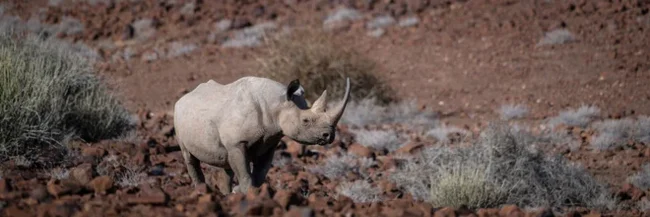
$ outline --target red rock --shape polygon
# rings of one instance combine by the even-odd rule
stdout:
[[[328,202],[326,199],[316,195],[317,194],[311,194],[308,196],[308,200],[309,206],[317,210],[315,211],[320,211],[328,208]]]
[[[421,143],[410,143],[408,144],[403,146],[396,150],[394,153],[399,154],[412,154],[419,150],[423,148],[425,146]]]
[[[11,206],[3,210],[0,210],[0,211],[4,211],[4,214],[7,216],[33,216],[33,214],[29,214],[31,213],[25,210],[22,210],[14,206]]]
[[[547,208],[543,208],[543,209],[536,210],[534,211],[528,212],[524,215],[527,217],[553,217],[555,216],[551,210]]]
[[[397,189],[397,187],[395,183],[388,180],[380,180],[376,183],[378,183],[378,187],[385,192],[390,192],[396,189]]]
[[[2,178],[1,180],[0,178],[0,193],[5,193],[10,191],[10,187],[8,183],[8,180],[6,178]]]
[[[212,201],[204,201],[206,200],[205,198],[203,202],[199,201],[201,202],[198,203],[196,208],[198,213],[202,214],[206,214],[211,213],[218,212],[222,210],[222,208],[220,204]]]
[[[301,180],[301,179],[304,180],[308,181],[309,186],[314,186],[319,184],[320,182],[320,181],[316,175],[312,173],[310,173],[303,171],[299,171],[301,172],[298,172],[296,179]]]
[[[349,146],[347,151],[348,153],[356,155],[356,156],[369,158],[372,157],[372,151],[368,148],[362,145],[357,143],[354,143]]]
[[[645,148],[644,152],[643,153],[644,156],[646,157],[650,157],[650,148]]]
[[[134,195],[129,195],[129,197],[127,197],[127,203],[132,204],[163,204],[167,202],[168,198],[168,197],[161,189],[157,188],[152,188],[145,185],[139,193],[140,194]]]
[[[114,182],[112,178],[108,176],[101,176],[94,178],[88,185],[90,189],[91,189],[95,192],[100,194],[104,194],[113,187]]]
[[[384,215],[389,216],[405,216],[405,210],[399,207],[389,207],[383,206],[382,209],[381,213]]]
[[[227,195],[226,198],[227,203],[231,205],[238,204],[239,202],[244,200],[246,195],[245,195],[241,193],[237,192],[238,193],[232,193]]]
[[[72,216],[74,212],[78,209],[77,205],[68,202],[62,201],[56,201],[53,203],[44,205],[43,207],[39,209],[38,214],[38,216]]]
[[[142,152],[138,152],[131,158],[131,162],[135,164],[136,165],[143,165],[145,164],[145,160],[146,158],[144,153]]]
[[[623,185],[623,187],[616,193],[617,197],[622,200],[630,199],[634,200],[638,200],[645,196],[645,192],[642,191],[633,185],[629,183],[627,183]]]
[[[212,195],[208,194],[206,195],[204,195],[200,197],[199,196],[198,203],[204,203],[213,202],[214,200]]]
[[[311,217],[315,216],[315,213],[313,209],[308,207],[303,207],[291,206],[288,212],[283,215],[283,216],[288,217]]]
[[[38,185],[38,186],[31,190],[30,193],[30,198],[32,198],[37,201],[41,201],[47,198],[48,197],[48,193],[46,187],[41,185]]]
[[[194,188],[194,193],[198,195],[204,195],[209,193],[209,189],[206,183],[199,183],[201,184],[197,184]]]
[[[405,216],[423,216],[423,211],[416,207],[410,207],[405,210]]]
[[[600,217],[602,216],[601,213],[595,211],[591,211],[591,212],[587,214],[582,216],[583,217]]]
[[[176,159],[173,157],[169,155],[165,154],[161,154],[157,155],[151,155],[150,157],[150,161],[152,165],[156,165],[161,164],[168,166],[172,166],[171,165]]]
[[[284,190],[278,190],[280,191],[276,192],[273,198],[283,209],[287,209],[292,205],[298,205],[302,202],[300,198],[296,193]]]
[[[388,170],[396,166],[396,163],[393,157],[391,156],[378,156],[377,159],[380,163],[381,161],[380,168],[382,170]]]
[[[262,215],[263,216],[268,216],[273,214],[275,208],[281,208],[279,204],[273,200],[271,199],[260,199],[262,200],[258,200],[252,201],[246,205],[242,206],[246,208],[244,208],[243,214],[247,216],[251,216],[253,215],[258,216]],[[243,203],[248,202],[246,201],[242,201]],[[240,210],[242,208],[241,204],[240,206]]]
[[[504,205],[499,212],[499,216],[508,217],[523,217],[524,215],[524,213],[515,205]]]
[[[252,186],[251,185],[248,189],[246,196],[246,200],[253,200],[257,199],[259,194],[260,194],[261,190],[262,189]]]
[[[295,141],[290,140],[286,142],[286,146],[287,146],[286,152],[289,153],[292,157],[297,158],[303,155],[305,148],[304,150],[304,145],[301,144]]]
[[[478,217],[499,217],[499,209],[478,209],[477,213]]]
[[[433,215],[433,208],[431,204],[427,203],[419,203],[415,204],[415,207],[422,211],[423,215],[421,216],[429,216],[429,217]]]
[[[457,215],[456,211],[452,208],[448,207],[445,207],[441,209],[436,211],[434,214],[434,217],[456,217]]]
[[[47,191],[52,195],[58,198],[60,196],[67,194],[73,194],[78,192],[81,190],[81,186],[75,181],[73,181],[69,179],[59,180],[55,180],[53,179],[47,182]]]
[[[101,158],[106,154],[106,151],[103,149],[99,147],[84,147],[82,150],[82,156],[86,157],[90,157]]]
[[[70,176],[81,185],[85,185],[91,181],[93,177],[92,176],[93,172],[92,165],[89,163],[85,163],[73,168],[70,172]]]

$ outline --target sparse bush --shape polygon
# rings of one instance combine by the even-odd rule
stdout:
[[[354,125],[359,127],[371,124],[404,124],[413,128],[420,128],[420,130],[428,129],[438,123],[437,114],[431,111],[419,109],[415,101],[402,101],[392,102],[387,105],[382,105],[373,98],[366,98],[361,100],[349,102],[341,120],[341,123]]]
[[[650,145],[650,117],[646,116],[640,116],[636,121],[636,126],[634,127],[633,136],[634,137],[636,141],[640,142],[646,145]]]
[[[487,168],[476,165],[471,166],[463,165],[454,165],[447,170],[440,170],[441,174],[437,174],[438,178],[433,178],[431,182],[430,197],[430,202],[439,206],[451,206],[458,207],[465,204],[469,207],[491,207],[499,205],[506,197],[505,186],[497,186],[489,179],[488,174],[483,170]]]
[[[306,168],[310,171],[314,173],[323,175],[328,178],[332,180],[342,178],[346,178],[348,172],[352,172],[361,176],[365,178],[369,175],[366,170],[370,167],[375,165],[374,160],[367,158],[360,158],[353,155],[345,154],[340,155],[331,156],[326,159],[324,164],[314,166]]]
[[[180,42],[174,42],[170,44],[169,51],[167,55],[169,58],[185,55],[190,53],[198,48],[197,45],[196,45],[192,43],[184,44]]]
[[[307,98],[315,99],[319,97],[322,92],[327,89],[330,99],[339,99],[343,96],[345,89],[345,78],[349,76],[351,84],[351,102],[374,96],[380,103],[386,103],[394,100],[393,91],[378,77],[374,73],[375,63],[361,54],[349,48],[339,45],[333,38],[332,33],[311,29],[295,29],[289,34],[277,35],[266,38],[265,55],[258,59],[262,65],[265,75],[273,79],[286,83],[298,78],[305,88]]]
[[[398,149],[405,144],[406,140],[395,131],[383,130],[371,130],[361,129],[359,130],[351,130],[355,135],[355,140],[362,145],[372,148],[376,150],[383,150],[394,151]]]
[[[454,134],[460,136],[461,140],[465,140],[471,136],[471,132],[467,130],[453,126],[441,125],[437,127],[428,131],[426,134],[435,138],[440,142],[445,143],[451,142],[449,138],[449,134]]]
[[[549,124],[554,127],[560,124],[563,124],[568,126],[585,127],[596,117],[600,114],[600,109],[594,106],[584,105],[577,109],[572,109],[565,111],[560,112],[558,116],[550,119]]]
[[[33,35],[21,35],[6,25],[0,36],[0,161],[5,161],[10,156],[21,156],[32,162],[34,166],[51,166],[60,163],[67,154],[66,139],[74,136],[90,142],[118,136],[131,129],[130,115],[108,91],[98,78],[93,75],[92,62],[53,39],[41,39]]]
[[[605,150],[612,149],[624,146],[629,142],[636,142],[643,143],[647,145],[650,141],[650,118],[643,116],[634,121],[632,118],[605,120],[594,123],[593,127],[598,133],[594,136],[593,136],[590,142],[593,147],[597,150]]]
[[[430,200],[436,205],[479,207],[494,207],[501,204],[515,204],[521,207],[538,207],[545,206],[557,208],[567,206],[583,206],[593,208],[611,208],[615,202],[604,185],[600,184],[584,169],[571,163],[560,156],[548,156],[533,148],[535,140],[518,129],[514,129],[504,124],[491,124],[483,131],[474,145],[459,147],[428,147],[414,156],[400,157],[402,162],[390,178],[399,186],[419,200]]]
[[[118,185],[122,187],[137,187],[141,182],[147,178],[147,174],[143,173],[144,172],[139,172],[135,170],[126,170],[125,172],[121,174],[116,183]]]
[[[502,120],[507,120],[523,118],[528,112],[528,108],[522,105],[502,105],[500,109],[500,115]]]
[[[649,190],[650,190],[650,164],[644,164],[641,171],[638,172],[632,176],[628,177],[627,181],[638,188],[644,191]]]
[[[539,46],[548,45],[552,45],[563,44],[572,42],[576,41],[576,37],[569,30],[565,29],[556,29],[545,33],[543,38],[539,41],[537,45]]]
[[[598,134],[592,138],[590,142],[593,147],[597,150],[605,150],[623,146],[627,143],[629,139],[633,139],[632,135],[634,124],[633,120],[629,119],[622,119],[618,120],[606,120],[599,122],[595,123],[593,127],[598,131]]]
[[[356,203],[369,203],[381,201],[381,195],[382,191],[377,187],[372,186],[371,184],[364,180],[358,180],[351,182],[344,182],[340,184],[337,189],[338,194],[343,195],[349,198]]]
[[[48,171],[48,176],[53,179],[59,180],[66,179],[69,177],[70,172],[68,169],[62,168],[55,168],[53,169]]]

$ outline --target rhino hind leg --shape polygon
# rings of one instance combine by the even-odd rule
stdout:
[[[194,185],[198,184],[205,183],[205,178],[200,166],[200,161],[188,151],[183,148],[183,146],[181,146],[181,150],[183,158],[184,158],[188,173]]]

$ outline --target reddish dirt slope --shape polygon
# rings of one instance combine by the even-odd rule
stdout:
[[[298,154],[304,147],[295,145],[279,148],[278,153],[293,154],[294,166],[274,167],[269,175],[267,188],[258,193],[223,196],[211,190],[215,186],[200,186],[198,190],[192,190],[173,136],[172,124],[169,117],[173,104],[184,92],[209,79],[227,83],[243,76],[263,74],[254,58],[261,48],[223,48],[222,44],[243,28],[270,21],[282,26],[312,25],[320,28],[325,17],[338,7],[346,5],[362,12],[363,18],[337,28],[337,39],[369,56],[379,64],[376,75],[385,77],[403,99],[416,99],[441,114],[444,121],[475,127],[499,116],[495,109],[506,103],[523,103],[531,109],[528,120],[539,121],[569,107],[574,108],[584,104],[594,104],[603,110],[603,116],[650,115],[650,34],[650,2],[641,0],[582,0],[560,1],[531,0],[411,1],[362,1],[375,2],[296,0],[274,1],[122,1],[106,4],[101,1],[26,1],[10,0],[2,2],[5,14],[15,15],[24,20],[34,18],[45,24],[57,24],[67,15],[83,23],[84,29],[77,33],[56,35],[62,39],[87,44],[100,55],[100,72],[133,112],[138,111],[143,120],[139,129],[140,136],[133,142],[108,141],[79,149],[82,157],[69,168],[80,172],[68,180],[55,181],[42,172],[25,170],[13,165],[0,182],[0,201],[8,201],[4,211],[7,216],[37,215],[86,216],[132,215],[197,216],[222,214],[328,216],[353,213],[357,215],[418,216],[444,215],[454,211],[457,216],[494,216],[487,213],[500,213],[502,217],[519,208],[506,207],[501,210],[453,210],[414,201],[383,179],[379,180],[383,196],[399,199],[381,203],[353,204],[346,198],[335,199],[331,196],[337,183],[307,172],[301,166],[319,163],[325,156],[348,151],[350,144],[337,143],[324,148],[322,156],[310,151]],[[650,147],[634,143],[628,150],[593,152],[585,144],[591,132],[575,129],[573,135],[586,141],[576,152],[564,147],[555,150],[571,160],[582,163],[595,175],[611,184],[626,207],[637,203],[648,194],[625,183],[625,179],[650,160]],[[407,28],[389,27],[381,37],[370,37],[364,23],[376,16],[387,14],[399,19],[417,15],[419,24]],[[128,170],[127,165],[140,165],[150,183],[124,187],[111,178],[99,176],[96,171],[101,168],[120,174]],[[567,28],[577,40],[566,44],[538,46],[545,33],[558,28]],[[196,49],[184,55],[145,61],[153,52],[169,53],[174,42],[196,45]],[[137,33],[128,25],[143,19],[153,19],[155,34],[149,38]],[[215,24],[224,19],[232,19],[232,29],[215,35]],[[394,166],[389,156],[381,156],[376,171],[382,171]],[[611,213],[615,216],[642,216],[646,214],[636,209]],[[578,209],[566,214],[586,214],[591,211]],[[274,185],[280,181],[288,188],[281,190]]]

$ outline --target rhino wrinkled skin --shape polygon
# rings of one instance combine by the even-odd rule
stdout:
[[[245,193],[251,185],[257,187],[263,183],[272,162],[274,151],[283,136],[307,145],[323,145],[331,143],[335,136],[335,128],[345,109],[350,96],[350,80],[346,78],[346,92],[341,102],[328,111],[326,89],[310,108],[304,96],[304,90],[297,79],[285,85],[267,78],[253,77],[243,77],[229,84],[220,84],[212,80],[199,84],[195,89],[181,97],[174,106],[174,123],[176,135],[189,175],[194,185],[206,182],[200,167],[201,162],[217,167],[224,176],[215,183],[223,194],[231,193],[231,184],[234,174],[240,184],[235,190]]]

